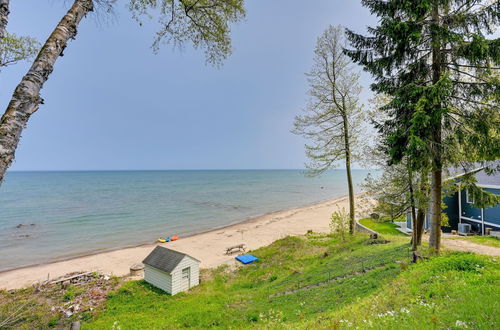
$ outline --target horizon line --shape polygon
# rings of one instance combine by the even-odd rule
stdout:
[[[189,169],[65,169],[43,170],[8,170],[7,173],[20,172],[106,172],[129,171],[257,171],[262,171],[266,170],[270,171],[275,170],[295,170],[308,171],[307,169],[301,168],[231,168],[209,169],[202,169],[191,168]],[[377,170],[372,168],[354,168],[353,170]],[[345,170],[345,168],[334,168],[328,171]]]

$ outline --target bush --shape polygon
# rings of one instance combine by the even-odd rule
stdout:
[[[338,211],[333,212],[331,216],[330,225],[331,233],[335,236],[340,237],[342,241],[344,241],[349,230],[349,217],[347,213],[344,208],[340,209],[339,207]]]

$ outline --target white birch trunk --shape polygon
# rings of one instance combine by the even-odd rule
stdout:
[[[75,38],[77,31],[77,27],[82,18],[93,10],[93,0],[75,0],[72,6],[53,31],[43,46],[28,72],[22,79],[15,90],[5,112],[0,121],[0,183],[2,182],[6,171],[11,164],[14,158],[16,149],[20,139],[22,131],[26,125],[31,115],[38,110],[40,104],[43,104],[43,100],[39,94],[44,84],[53,70],[57,58],[61,55],[69,40]],[[9,2],[5,0],[0,0],[1,5]]]
[[[6,34],[6,27],[8,23],[9,7],[9,0],[0,0],[0,40],[4,38]]]

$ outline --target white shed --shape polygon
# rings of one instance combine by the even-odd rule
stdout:
[[[163,290],[172,295],[185,291],[199,284],[199,267],[200,261],[186,254],[158,246],[144,259],[144,277],[145,281]]]

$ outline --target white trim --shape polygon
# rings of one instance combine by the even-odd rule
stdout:
[[[496,185],[482,184],[476,184],[476,186],[483,188],[498,189],[500,189],[500,185]]]
[[[481,212],[482,226],[482,235],[484,236],[485,231],[484,227],[485,223],[484,218],[484,210],[485,209],[481,208]]]
[[[461,189],[460,184],[459,182],[458,198],[459,214],[459,223],[461,223],[462,210],[461,195]]]
[[[483,221],[482,221],[475,219],[463,216],[460,217],[460,218],[470,221],[482,224],[483,222]],[[496,227],[500,227],[500,224],[496,224],[484,221],[484,223],[486,225],[494,226]]]

